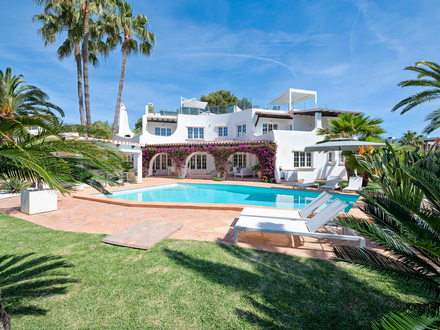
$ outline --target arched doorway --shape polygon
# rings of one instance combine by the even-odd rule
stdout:
[[[173,162],[171,158],[168,154],[164,153],[160,153],[160,154],[155,155],[152,159],[150,163],[150,170],[151,174],[149,175],[158,176],[162,176],[169,175],[169,169],[173,166]]]
[[[243,153],[239,152],[234,154],[229,158],[228,165],[228,174],[233,175],[234,171],[234,168],[247,168],[252,169],[255,165],[259,163],[258,158],[257,156],[249,153]]]
[[[186,164],[186,170],[189,176],[194,175],[203,175],[210,174],[214,168],[215,170],[214,159],[211,155],[206,152],[196,152],[191,154],[187,157]]]

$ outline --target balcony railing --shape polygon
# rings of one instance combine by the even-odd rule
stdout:
[[[269,101],[262,99],[251,99],[251,100],[239,102],[235,104],[222,105],[216,106],[209,106],[203,109],[199,108],[182,107],[182,108],[175,111],[160,110],[159,113],[164,116],[177,116],[178,114],[195,115],[206,115],[215,114],[215,115],[232,113],[249,109],[253,108],[256,109],[275,110],[287,112],[288,110],[288,105],[284,104],[276,103],[270,103]],[[295,109],[299,110],[296,106]]]

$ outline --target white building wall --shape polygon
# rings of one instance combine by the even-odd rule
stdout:
[[[168,118],[177,119],[177,123],[148,121],[147,115],[143,115],[143,127],[141,132],[130,139],[119,135],[117,140],[135,142],[143,144],[154,144],[175,143],[220,140],[224,139],[237,141],[262,140],[274,141],[277,145],[276,177],[279,177],[279,167],[281,166],[289,180],[297,179],[302,180],[307,172],[314,171],[316,179],[324,179],[330,175],[337,175],[345,178],[345,165],[339,163],[339,152],[335,153],[335,164],[329,164],[327,153],[314,152],[312,158],[312,168],[294,168],[294,151],[304,151],[304,148],[322,140],[322,136],[316,136],[316,125],[320,125],[324,128],[328,127],[328,118],[323,116],[322,121],[317,117],[313,116],[295,116],[293,120],[261,117],[255,127],[258,116],[254,113],[261,109],[250,109],[229,114],[213,115],[179,115],[175,117],[160,116],[156,115],[155,118]],[[204,127],[204,140],[188,139],[188,127]],[[155,136],[155,127],[172,127],[172,136]],[[262,134],[263,123],[279,124],[278,130]],[[238,138],[237,133],[237,125],[246,124],[246,136]],[[228,137],[218,137],[218,130],[219,126],[228,126]],[[247,167],[251,167],[257,163],[257,157],[248,155]],[[209,156],[206,173],[210,172],[214,167],[213,160]],[[290,125],[293,125],[294,131],[290,130]],[[273,112],[279,114],[279,110]]]

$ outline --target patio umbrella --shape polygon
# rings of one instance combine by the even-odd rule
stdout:
[[[344,151],[359,151],[359,147],[362,146],[369,147],[367,146],[379,147],[383,147],[387,144],[382,143],[362,141],[343,139],[339,139],[337,140],[331,140],[327,142],[306,147],[303,149],[307,152],[320,151],[337,151],[335,150]]]

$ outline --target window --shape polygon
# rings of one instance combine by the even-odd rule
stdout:
[[[233,157],[233,167],[245,168],[246,167],[247,159],[246,154],[235,154]]]
[[[263,134],[265,134],[273,130],[277,130],[278,128],[278,124],[273,124],[263,123]]]
[[[342,152],[340,152],[339,157],[339,163],[341,164],[345,164],[345,156],[342,155]]]
[[[308,152],[299,152],[295,151],[294,154],[294,166],[295,168],[304,167],[312,167],[312,153]]]
[[[171,136],[171,128],[155,127],[155,135],[160,136]]]
[[[219,135],[220,137],[224,137],[228,136],[228,127],[219,127]]]
[[[195,155],[191,157],[190,162],[190,169],[206,169],[207,167],[207,156],[205,155]]]
[[[172,166],[172,161],[170,157],[166,154],[162,154],[157,156],[153,164],[153,170],[165,170],[169,167]]]
[[[188,139],[204,139],[204,128],[192,127],[188,127]]]
[[[242,137],[246,136],[246,124],[241,124],[243,125],[238,125],[237,128],[237,135],[238,137]]]
[[[332,152],[328,152],[328,162],[329,164],[333,164],[335,161],[334,153]]]

